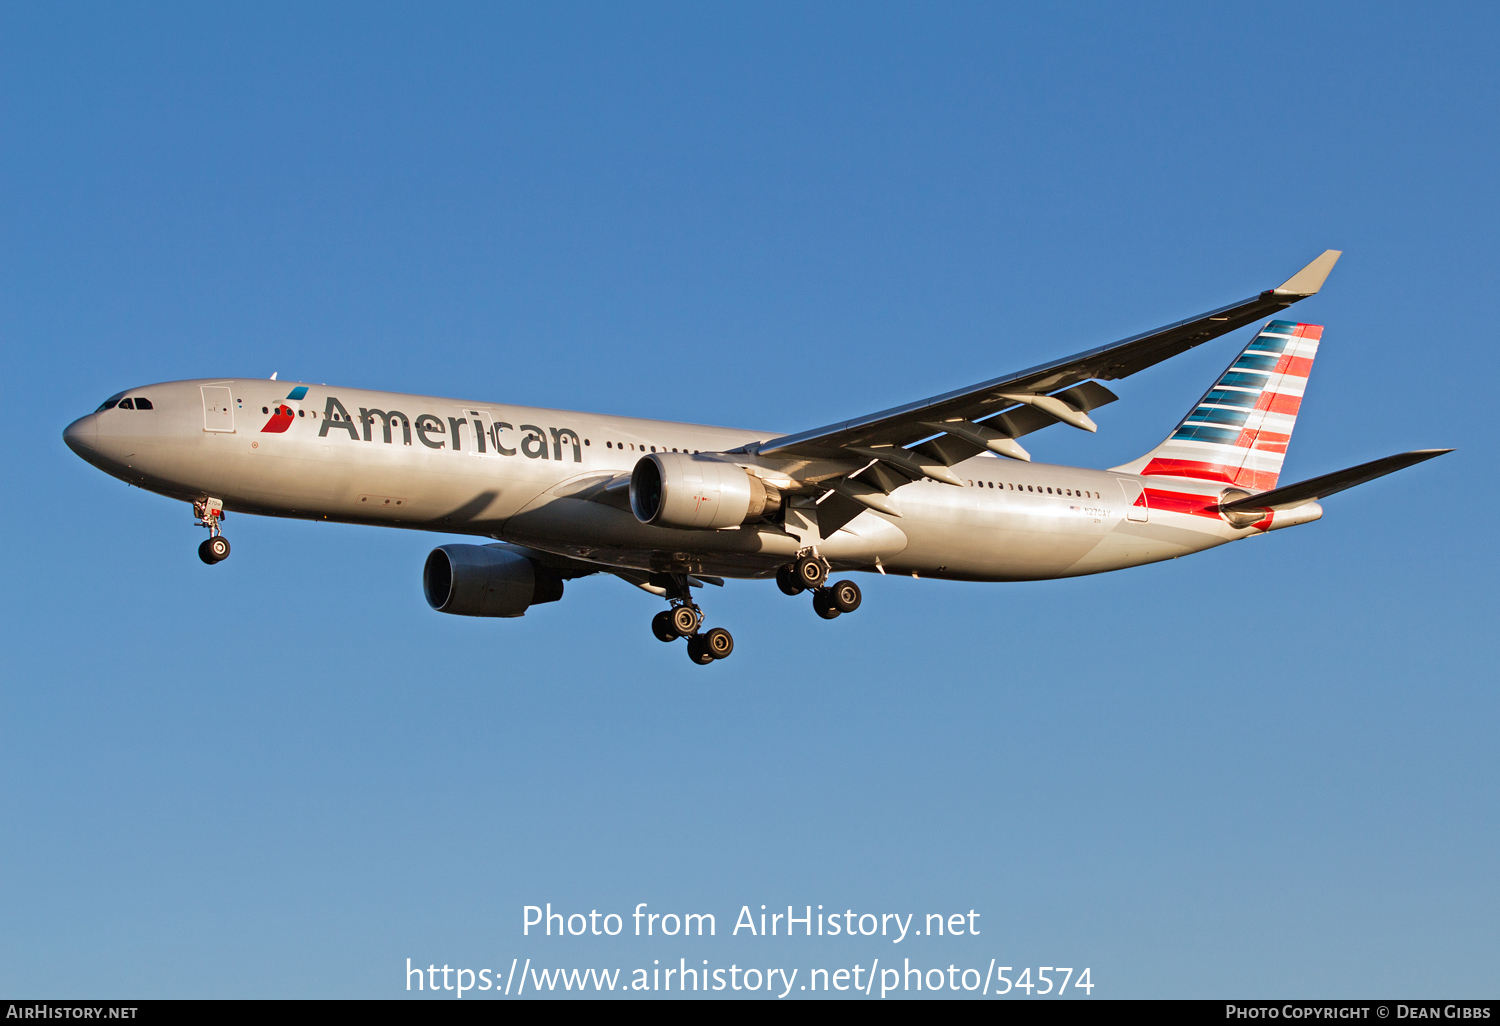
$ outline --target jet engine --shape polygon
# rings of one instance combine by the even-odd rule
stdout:
[[[439,546],[428,555],[423,572],[424,593],[429,604],[437,611],[459,615],[493,617],[520,617],[531,605],[559,600],[563,594],[563,580],[556,572],[503,547],[460,544]]]
[[[732,463],[706,455],[682,453],[656,453],[641,458],[633,469],[629,491],[632,511],[641,523],[669,527],[695,529],[717,529],[735,526],[776,513],[782,506],[781,492]]]

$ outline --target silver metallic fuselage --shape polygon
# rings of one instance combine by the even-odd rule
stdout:
[[[642,524],[619,492],[602,490],[652,451],[722,453],[772,437],[775,433],[314,385],[298,401],[287,398],[296,383],[253,379],[222,379],[151,384],[126,393],[150,398],[152,410],[105,409],[77,420],[64,433],[69,446],[92,464],[130,484],[188,502],[215,496],[232,512],[417,529],[486,537],[617,567],[744,577],[767,577],[811,542],[834,567],[966,580],[1017,581],[1084,575],[1172,558],[1259,533],[1212,516],[1155,509],[1137,503],[1146,481],[1132,474],[1021,462],[983,455],[953,466],[965,487],[923,480],[898,488],[889,496],[900,517],[867,510],[825,538],[816,535],[815,488],[793,493],[786,525],[755,523],[725,530],[681,530]],[[728,458],[774,482],[800,469],[786,461],[731,454]],[[210,422],[206,388],[230,398],[228,414]],[[1171,488],[1214,498],[1219,484],[1176,480]],[[266,429],[281,405],[291,412],[283,431]],[[812,524],[812,536],[792,524]]]

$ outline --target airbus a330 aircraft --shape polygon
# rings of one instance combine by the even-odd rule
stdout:
[[[811,593],[815,612],[828,620],[859,608],[862,593],[852,580],[827,584],[830,572],[859,571],[972,581],[1011,582],[1093,574],[1172,558],[1319,519],[1323,497],[1452,450],[1416,450],[1286,486],[1278,478],[1323,328],[1271,318],[1163,443],[1136,460],[1104,471],[1034,463],[1018,439],[1055,423],[1095,432],[1090,412],[1117,398],[1099,381],[1123,378],[1316,294],[1341,253],[1330,249],[1274,290],[1122,341],[904,406],[792,435],[258,379],[191,380],[128,388],[67,427],[63,438],[79,456],[125,482],[189,503],[209,535],[198,550],[204,563],[218,563],[231,551],[220,527],[226,511],[455,533],[493,540],[488,544],[443,544],[429,553],[422,576],[426,599],[436,611],[479,617],[520,617],[531,605],[559,600],[567,579],[608,572],[667,601],[651,628],[662,642],[686,637],[690,659],[704,665],[731,654],[734,640],[723,627],[707,630],[691,589],[728,578],[774,579],[785,594]]]

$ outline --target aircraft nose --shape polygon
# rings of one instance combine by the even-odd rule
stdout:
[[[95,448],[97,436],[97,414],[89,414],[74,421],[63,432],[64,441],[75,453],[86,458]]]

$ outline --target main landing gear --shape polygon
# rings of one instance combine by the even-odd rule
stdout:
[[[227,539],[223,537],[220,525],[224,517],[222,500],[209,498],[195,501],[193,505],[197,525],[205,527],[209,530],[211,536],[200,545],[198,551],[200,558],[204,563],[212,565],[222,561],[229,556],[231,549]]]
[[[778,586],[786,595],[795,595],[812,590],[814,611],[822,618],[831,620],[845,613],[853,613],[863,601],[860,590],[854,582],[846,580],[827,585],[828,564],[814,554],[804,554],[795,562],[778,568],[776,578]]]
[[[683,637],[687,638],[687,651],[692,662],[702,666],[727,657],[733,652],[734,642],[731,633],[722,628],[716,628],[700,633],[703,620],[702,612],[690,599],[686,578],[675,581],[670,598],[673,607],[653,616],[651,627],[653,635],[660,641],[671,642]]]

